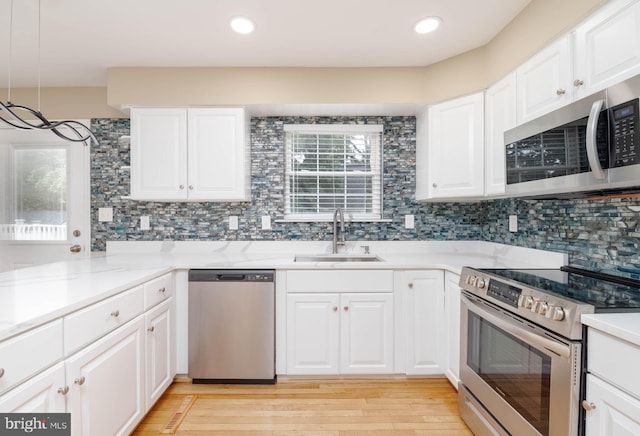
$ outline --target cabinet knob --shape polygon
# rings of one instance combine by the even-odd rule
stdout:
[[[58,393],[62,395],[67,395],[69,391],[69,387],[67,386],[65,386],[58,389],[57,392]]]
[[[5,369],[4,368],[0,368],[0,378],[2,378],[3,377],[5,373]]]
[[[116,311],[113,311],[109,314],[113,317],[118,317],[120,314],[119,310],[114,310]]]
[[[194,189],[193,185],[189,185],[189,190],[193,190]]]
[[[159,291],[157,292],[161,293],[165,293],[166,289],[167,288],[163,287],[157,290]]]
[[[70,247],[69,246],[69,251],[73,253],[77,253],[81,252],[82,248],[80,245],[76,244],[75,244]]]
[[[147,328],[147,331],[151,333],[153,333],[155,329],[155,327],[153,326],[151,326]]]
[[[409,283],[408,286],[411,290],[414,286],[414,284],[413,283]]]
[[[586,401],[588,400],[583,400],[582,402],[582,406],[585,411],[590,411],[596,409],[596,404],[591,402]]]
[[[349,307],[348,306],[344,306],[343,308],[345,312],[348,312],[349,311]]]
[[[84,376],[80,376],[82,377],[77,378],[74,380],[74,384],[80,385],[79,386],[84,384],[86,380]]]
[[[186,187],[183,185],[179,185],[179,189],[182,190]]]
[[[334,306],[333,309],[334,312],[337,312],[338,311],[338,307],[336,306]]]
[[[578,87],[583,85],[584,83],[584,81],[579,79],[575,79],[573,83],[575,87]]]
[[[558,89],[556,92],[557,95],[560,96],[564,95],[566,92],[566,90],[562,89]]]

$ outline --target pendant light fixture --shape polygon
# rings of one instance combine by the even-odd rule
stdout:
[[[41,5],[41,0],[38,0],[38,73],[37,96],[37,110],[22,105],[18,105],[11,103],[11,67],[13,43],[13,18],[14,0],[10,1],[9,45],[8,82],[7,90],[8,94],[6,103],[0,101],[0,122],[18,129],[27,130],[50,130],[52,133],[65,140],[73,142],[82,142],[86,145],[90,145],[91,143],[98,144],[97,139],[87,126],[75,120],[49,121],[40,111],[41,89],[41,21],[40,17]]]

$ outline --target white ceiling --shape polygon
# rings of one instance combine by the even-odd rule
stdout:
[[[105,86],[107,67],[146,66],[215,66],[380,67],[425,66],[483,45],[489,41],[532,0],[100,0],[41,0],[41,86]],[[38,85],[38,0],[13,0],[13,36],[11,64],[12,88]],[[9,36],[11,0],[0,0],[0,88],[6,87],[9,61]],[[413,32],[414,23],[427,16],[440,16],[443,21],[441,28],[432,34],[420,35]],[[234,16],[246,16],[256,23],[255,33],[248,35],[237,35],[230,30],[228,22]]]

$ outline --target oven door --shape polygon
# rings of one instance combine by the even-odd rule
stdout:
[[[504,434],[503,430],[516,435],[577,435],[579,406],[581,344],[563,340],[475,296],[463,292],[461,303],[461,356],[460,371],[462,388],[460,392],[460,414],[476,434]],[[487,417],[491,417],[501,425],[495,427]],[[477,423],[485,423],[479,429]],[[468,399],[475,398],[475,404]]]

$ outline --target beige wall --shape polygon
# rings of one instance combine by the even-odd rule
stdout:
[[[151,106],[162,105],[339,104],[426,104],[481,90],[498,80],[552,40],[570,29],[607,0],[533,0],[530,5],[487,45],[427,67],[413,68],[149,68],[121,67],[109,69],[107,88],[59,88],[43,89],[42,112],[52,118],[125,117],[118,109],[133,105]],[[33,104],[34,100],[22,100],[23,95],[35,95],[35,90],[13,90],[14,102]]]

